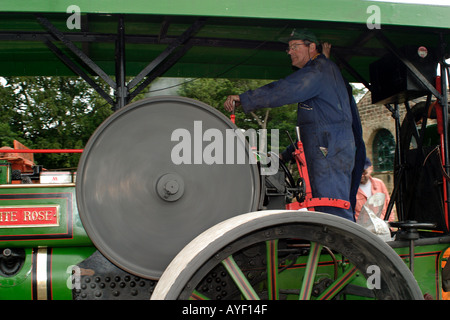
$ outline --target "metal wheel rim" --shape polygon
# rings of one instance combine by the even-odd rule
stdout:
[[[212,228],[193,241],[175,258],[161,278],[153,294],[151,299],[177,299],[198,298],[198,296],[188,296],[197,284],[198,279],[205,275],[200,273],[209,272],[214,264],[213,260],[217,260],[214,265],[223,263],[225,259],[227,264],[231,263],[228,257],[239,251],[244,242],[248,241],[247,236],[254,232],[268,232],[267,241],[284,237],[279,234],[279,226],[297,224],[314,228],[312,244],[319,244],[333,248],[333,230],[346,231],[350,237],[349,244],[360,246],[362,241],[364,246],[370,250],[377,251],[375,260],[361,254],[361,250],[357,252],[347,251],[344,255],[356,266],[364,266],[368,263],[386,261],[385,265],[381,267],[382,290],[375,292],[376,299],[422,299],[422,295],[415,279],[405,264],[394,250],[377,237],[358,225],[344,219],[327,214],[311,212],[275,211],[265,211],[246,214],[239,217],[232,218],[218,226]],[[220,236],[207,245],[201,245],[202,239],[220,233]],[[324,292],[321,299],[332,299],[336,293],[330,291],[335,288],[331,286],[328,292]],[[219,230],[233,224],[237,226],[221,232]],[[309,298],[311,294],[306,292],[304,297]],[[350,269],[347,276],[354,276]],[[234,245],[239,246],[233,250]],[[253,299],[250,294],[249,299]]]

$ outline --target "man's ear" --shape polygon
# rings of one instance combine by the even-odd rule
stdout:
[[[310,43],[309,48],[309,50],[311,53],[317,50],[317,47],[316,43]]]

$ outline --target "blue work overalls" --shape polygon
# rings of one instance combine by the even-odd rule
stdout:
[[[329,207],[316,207],[315,210],[332,214],[354,221],[354,214],[353,209],[365,159],[365,147],[362,138],[362,131],[358,111],[345,82],[337,66],[322,54],[304,66],[287,77],[257,89],[248,91],[240,95],[240,99],[244,112],[249,112],[256,109],[277,107],[298,102],[297,124],[300,128],[301,139],[305,150],[305,154],[313,197],[324,197],[349,201],[352,207],[348,209]],[[292,158],[293,146],[289,146],[283,154],[283,158],[286,162]]]

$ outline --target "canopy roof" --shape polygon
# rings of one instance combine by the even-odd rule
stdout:
[[[320,40],[329,42],[333,45],[332,56],[341,66],[345,77],[350,81],[369,83],[369,64],[378,59],[392,49],[408,45],[424,46],[428,49],[440,52],[443,44],[450,41],[450,5],[424,4],[407,4],[403,1],[323,0],[308,1],[300,0],[219,0],[130,0],[126,1],[88,0],[78,0],[76,5],[80,10],[80,29],[69,29],[67,24],[73,23],[77,17],[71,10],[74,1],[15,0],[0,2],[0,76],[21,75],[74,75],[74,67],[89,75],[115,75],[120,71],[129,76],[140,75],[133,86],[146,77],[153,79],[157,76],[178,77],[211,77],[279,79],[292,72],[289,58],[285,52],[286,44],[280,43],[279,38],[287,35],[295,28],[307,28],[316,33]]]

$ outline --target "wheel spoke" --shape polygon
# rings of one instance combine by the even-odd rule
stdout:
[[[309,300],[311,295],[312,289],[314,284],[314,280],[322,248],[322,245],[316,242],[311,242],[311,246],[303,281],[302,286],[299,297],[299,300]]]
[[[266,241],[267,261],[267,274],[268,292],[268,296],[269,300],[279,300],[278,279],[278,240],[272,240],[270,241]]]
[[[198,290],[194,290],[189,298],[189,300],[211,300],[211,299],[197,291]]]
[[[243,295],[247,300],[260,300],[257,294],[237,264],[232,256],[229,257],[222,261],[222,263]]]
[[[341,290],[353,279],[358,269],[354,266],[345,272],[328,287],[317,299],[318,300],[329,300],[333,298]]]
[[[230,219],[225,225],[220,224],[210,229],[195,239],[183,249],[171,263],[160,279],[152,295],[153,300],[192,299],[216,299],[233,300],[256,299],[319,299],[324,300],[337,299],[408,299],[423,299],[422,291],[404,261],[382,240],[353,223],[329,214],[301,214],[291,211],[282,212],[270,211],[264,213],[258,212],[250,213]],[[367,280],[364,276],[369,265],[381,265],[379,273],[380,288],[374,291],[367,286]]]

